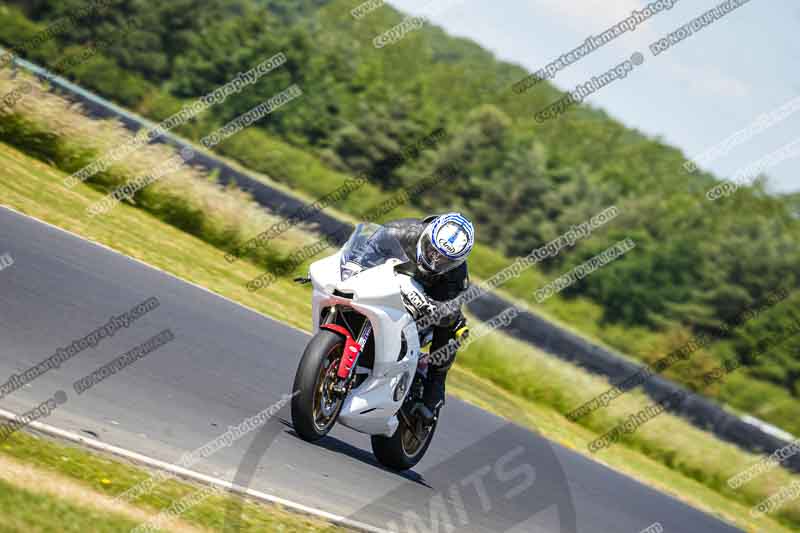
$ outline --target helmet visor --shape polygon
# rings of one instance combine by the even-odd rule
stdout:
[[[460,265],[464,260],[464,258],[454,259],[448,257],[441,253],[432,242],[429,233],[425,232],[420,239],[421,260],[425,268],[430,271],[439,274],[446,272]]]

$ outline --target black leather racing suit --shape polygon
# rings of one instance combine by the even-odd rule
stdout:
[[[418,240],[428,224],[436,216],[431,216],[424,219],[400,219],[383,224],[401,244],[406,254],[413,261],[406,267],[408,272],[424,289],[427,295],[437,304],[454,299],[469,287],[468,272],[466,262],[443,274],[433,275],[420,269],[415,260]],[[455,354],[443,361],[439,361],[429,366],[427,381],[425,385],[424,404],[432,411],[444,401],[446,376],[455,359]],[[432,352],[444,346],[455,337],[455,331],[466,321],[460,309],[445,317],[433,327],[433,338],[430,350]]]

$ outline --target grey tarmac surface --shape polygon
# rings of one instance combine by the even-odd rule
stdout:
[[[278,402],[290,390],[296,366],[309,335],[109,250],[0,207],[0,254],[10,252],[15,264],[0,272],[0,386],[12,375],[30,367],[150,297],[158,297],[160,307],[25,386],[0,400],[0,407],[19,413],[38,405],[59,390],[67,392],[68,400],[42,422],[169,462],[208,443],[233,426]],[[731,532],[739,530],[541,437],[450,396],[433,443],[423,461],[411,472],[400,474],[381,468],[372,456],[368,437],[339,426],[320,443],[304,443],[291,429],[288,405],[260,431],[255,431],[193,466],[194,470],[228,480],[247,479],[251,488],[390,530],[417,531],[636,533],[658,521],[667,532]],[[78,396],[71,384],[168,327],[176,339]]]

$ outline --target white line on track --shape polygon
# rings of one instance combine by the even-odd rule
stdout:
[[[81,435],[36,421],[32,421],[28,426],[40,432],[119,456],[155,468],[169,472],[175,475],[217,487],[269,503],[280,505],[300,513],[321,518],[335,524],[370,533],[391,533],[386,530],[318,509],[245,487],[211,476],[191,470],[135,452],[109,444]],[[8,419],[15,419],[18,415],[0,408],[0,417]]]

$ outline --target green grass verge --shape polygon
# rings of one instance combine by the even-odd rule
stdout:
[[[83,208],[100,197],[101,193],[84,184],[67,193],[58,185],[64,174],[11,148],[0,145],[0,185],[4,190],[4,203],[18,210],[97,241],[305,330],[310,327],[310,289],[282,281],[255,294],[245,290],[242,284],[259,270],[247,261],[240,261],[231,266],[221,266],[221,251],[131,206],[122,205],[101,220],[88,219]],[[587,455],[586,443],[649,402],[644,396],[634,391],[617,400],[608,410],[586,418],[582,425],[569,422],[560,414],[607,387],[608,382],[546,355],[526,345],[498,334],[478,341],[459,355],[457,370],[451,382],[451,391],[508,419],[538,430],[543,435]],[[800,507],[791,502],[772,516],[756,521],[748,516],[748,509],[795,477],[780,468],[757,479],[736,492],[726,488],[723,480],[755,462],[759,458],[722,442],[676,417],[664,414],[644,426],[628,440],[598,454],[595,458],[698,507],[747,529],[786,531],[800,527]]]
[[[0,481],[0,514],[2,522],[1,530],[6,532],[79,533],[87,531],[87,525],[91,523],[91,531],[99,533],[106,533],[128,531],[137,526],[136,522],[118,516],[81,507],[49,495],[34,493],[14,486],[4,481]]]
[[[97,494],[113,498],[150,477],[152,471],[100,454],[94,454],[78,447],[30,434],[17,433],[0,447],[0,452],[40,471],[66,477]],[[128,531],[141,523],[95,511],[50,495],[33,494],[10,483],[0,482],[0,506],[5,526],[10,515],[18,525],[17,531]],[[278,531],[297,533],[309,531],[344,532],[348,529],[335,527],[326,522],[290,512],[276,505],[258,503],[227,494],[210,496],[180,515],[182,522],[209,530],[222,530],[227,509],[232,505],[241,505],[240,532]],[[135,507],[146,511],[154,518],[173,503],[194,494],[203,487],[173,478],[158,483],[151,491],[132,503]],[[62,519],[66,529],[59,529]],[[21,526],[30,523],[30,529]]]

